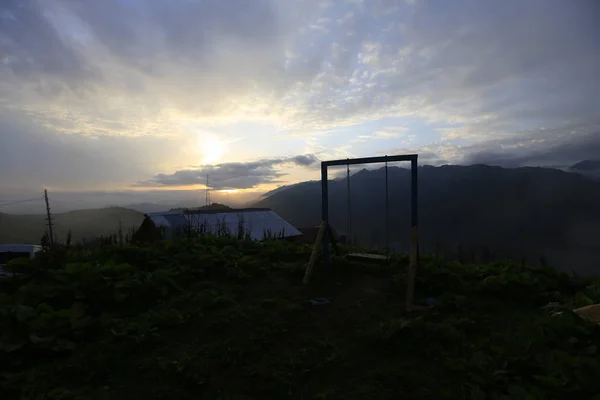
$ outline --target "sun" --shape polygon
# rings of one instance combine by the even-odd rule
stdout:
[[[224,154],[226,149],[226,144],[214,136],[208,136],[201,139],[199,143],[199,150],[203,157],[202,162],[204,164],[212,164],[220,161]]]

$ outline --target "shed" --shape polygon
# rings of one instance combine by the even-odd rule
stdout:
[[[22,258],[34,259],[38,252],[42,251],[42,247],[38,245],[24,244],[5,244],[0,246],[0,278],[12,276],[12,273],[5,270],[4,267],[7,264],[12,260]]]
[[[156,240],[164,239],[184,234],[187,232],[208,233],[218,236],[230,234],[236,236],[240,234],[247,236],[254,240],[262,240],[268,235],[285,238],[303,235],[300,231],[283,219],[273,211],[267,208],[244,208],[242,209],[210,209],[188,210],[176,210],[161,212],[147,213],[134,238],[141,241]]]

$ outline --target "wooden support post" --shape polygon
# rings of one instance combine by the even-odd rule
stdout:
[[[411,240],[410,257],[410,261],[409,268],[407,276],[407,288],[406,303],[407,311],[412,311],[413,307],[415,287],[416,273],[418,265],[418,241],[417,228],[413,227],[411,230]]]
[[[418,175],[417,158],[411,160],[411,216],[410,261],[409,270],[407,276],[407,292],[406,303],[407,311],[412,311],[413,307],[415,286],[416,274],[419,262],[418,223]]]
[[[334,235],[332,230],[331,225],[327,224],[327,228],[329,239],[331,243],[335,253],[338,256],[340,256],[340,253],[339,248],[337,244],[337,240]]]
[[[329,223],[328,191],[328,174],[327,165],[323,161],[321,164],[321,174],[322,196],[322,220],[325,224]],[[325,268],[329,267],[329,239],[326,234],[322,239],[321,246],[322,244],[322,261]]]
[[[320,225],[317,237],[311,254],[310,259],[307,265],[303,282],[305,284],[309,283],[310,277],[314,268],[317,258],[320,245],[322,243],[325,236],[325,232],[328,226],[327,222],[323,220]]]

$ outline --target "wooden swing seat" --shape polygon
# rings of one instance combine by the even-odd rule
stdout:
[[[347,259],[359,261],[374,262],[387,262],[391,259],[389,255],[376,254],[364,253],[350,253],[345,256]]]

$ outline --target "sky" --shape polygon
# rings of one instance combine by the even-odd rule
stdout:
[[[109,204],[190,200],[202,203],[207,174],[216,199],[245,200],[281,185],[320,178],[319,164],[322,160],[392,154],[418,153],[421,165],[489,163],[509,167],[528,165],[569,165],[585,159],[600,158],[600,24],[600,2],[593,0],[180,0],[3,0],[0,4],[0,204],[39,195],[45,188],[74,207]],[[1,208],[0,212],[11,212],[22,203]]]

